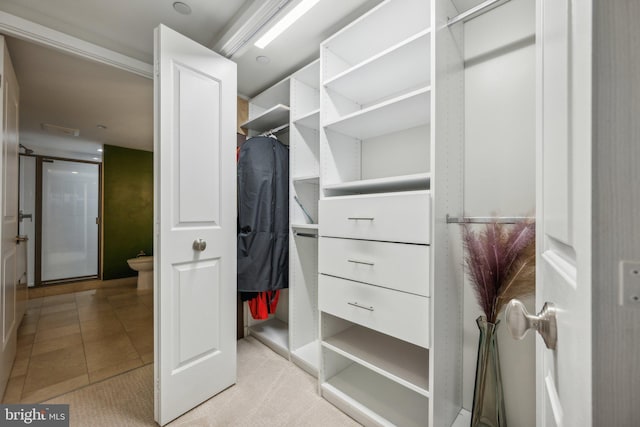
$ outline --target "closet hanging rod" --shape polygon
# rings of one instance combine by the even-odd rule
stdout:
[[[446,219],[447,224],[486,224],[495,223],[508,224],[512,224],[516,223],[520,221],[530,220],[531,221],[535,220],[535,217],[464,217],[451,217],[447,214]]]
[[[294,232],[295,237],[296,236],[305,237],[313,238],[317,238],[317,235],[315,234],[306,233]]]
[[[262,136],[267,136],[275,134],[287,128],[289,128],[289,123],[285,124],[269,130],[259,135]]]
[[[447,25],[450,26],[461,21],[465,22],[470,20],[493,9],[511,0],[487,0],[468,10],[452,18],[448,18]]]

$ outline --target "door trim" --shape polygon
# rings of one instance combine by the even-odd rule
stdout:
[[[153,66],[137,59],[119,53],[30,21],[5,12],[0,11],[0,33],[28,41],[60,51],[121,69],[149,79],[153,79]]]

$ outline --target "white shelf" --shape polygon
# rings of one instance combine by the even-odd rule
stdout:
[[[319,341],[316,340],[306,345],[291,351],[291,355],[292,361],[302,367],[308,372],[317,376],[318,372],[320,352]]]
[[[359,104],[367,104],[391,94],[398,93],[409,88],[423,87],[430,84],[430,30],[425,30],[339,74],[325,83],[326,87]],[[380,84],[382,80],[385,84]]]
[[[361,140],[376,136],[385,135],[397,131],[411,128],[430,123],[430,87],[425,87],[353,113],[326,125],[326,128]]]
[[[420,174],[415,174],[382,178],[353,181],[336,184],[327,185],[323,188],[326,195],[331,196],[359,194],[363,194],[389,192],[412,191],[417,190],[428,190],[430,185],[430,173],[422,173]]]
[[[242,124],[241,127],[260,132],[264,132],[286,124],[289,122],[289,117],[290,109],[288,106],[281,104],[277,104],[255,117]]]
[[[428,350],[402,341],[361,326],[354,326],[334,336],[328,338],[323,342],[323,346],[344,356],[426,397],[430,396],[428,389]]]
[[[328,397],[327,393],[332,394],[348,405],[366,414],[368,418],[373,419],[383,425],[390,425],[424,427],[428,424],[428,399],[384,378],[361,366],[354,363],[321,385],[323,396]]]
[[[430,13],[431,2],[422,0],[396,0],[383,2],[321,43],[321,53],[327,59],[334,56],[343,63],[355,65],[428,27],[431,20]],[[323,71],[325,75],[334,73],[338,67],[333,67],[325,61],[323,65]],[[346,67],[339,71],[344,71]],[[330,56],[327,51],[331,52]]]
[[[317,231],[320,225],[316,224],[291,224],[291,228],[298,230],[313,231]]]
[[[317,89],[319,88],[319,64],[320,60],[317,59],[308,65],[304,67],[292,75],[293,78],[302,82],[310,87]]]
[[[311,129],[318,130],[319,128],[319,123],[320,109],[315,110],[310,112],[304,115],[293,120],[294,124],[304,126]]]
[[[263,109],[267,109],[278,104],[288,104],[290,97],[290,79],[288,77],[270,87],[254,97],[250,101],[250,105],[257,106]]]
[[[306,176],[300,176],[292,177],[292,181],[296,183],[306,183],[319,185],[319,176],[317,175],[308,175]]]
[[[288,359],[289,357],[289,337],[288,324],[275,317],[253,325],[249,327],[250,334],[279,354]]]

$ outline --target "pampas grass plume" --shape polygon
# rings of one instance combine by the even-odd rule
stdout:
[[[504,306],[513,298],[520,298],[535,293],[535,225],[533,221],[525,220],[509,226],[495,222],[487,224],[481,232],[474,232],[466,223],[463,230],[463,240],[465,248],[465,260],[466,270],[472,282],[474,292],[488,322],[495,323],[498,315]]]

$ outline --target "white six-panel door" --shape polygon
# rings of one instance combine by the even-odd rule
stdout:
[[[155,225],[155,286],[155,420],[163,425],[235,383],[236,373],[236,165],[235,159],[236,123],[236,64],[164,26],[155,30]]]
[[[551,0],[537,0],[538,92],[538,136],[537,185],[538,249],[536,306],[539,311],[546,301],[553,303],[557,310],[557,349],[547,349],[541,338],[537,337],[537,426],[557,426],[590,427],[592,422],[591,379],[591,117],[591,1]]]

